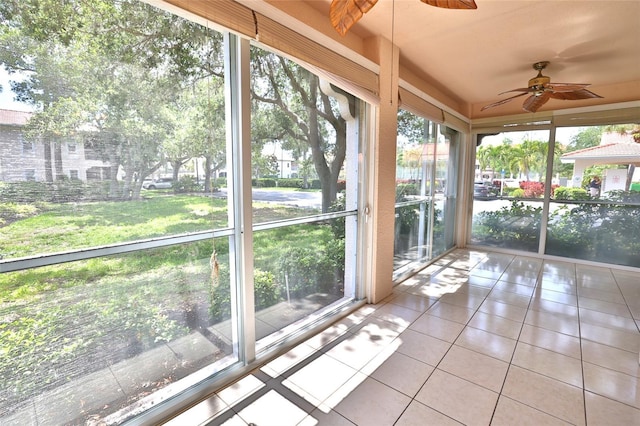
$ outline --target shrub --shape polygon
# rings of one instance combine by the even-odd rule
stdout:
[[[336,272],[340,274],[340,276],[344,276],[345,252],[345,238],[338,238],[329,241],[325,249],[325,253],[328,260],[331,264]]]
[[[4,201],[33,203],[34,202],[49,202],[60,203],[72,201],[83,201],[104,200],[108,198],[110,182],[100,181],[87,183],[77,180],[64,179],[54,182],[49,182],[29,181],[6,183],[0,183],[0,200]]]
[[[473,227],[473,233],[475,241],[482,244],[493,245],[527,250],[532,251],[537,249],[538,245],[542,207],[534,207],[526,205],[522,202],[514,200],[509,207],[503,207],[499,210],[495,211],[484,211],[474,216]]]
[[[608,199],[619,202],[628,203],[640,203],[640,191],[636,190],[625,191],[621,190],[613,190],[606,193]]]
[[[210,301],[209,312],[212,323],[220,322],[231,318],[231,300],[229,274],[228,269],[221,263],[219,271],[219,275],[216,283],[211,282],[210,293]]]
[[[227,185],[227,178],[225,177],[219,177],[211,180],[211,188],[217,188],[226,187]]]
[[[22,202],[53,201],[52,192],[53,188],[53,184],[42,182],[28,181],[26,182],[4,183],[0,186],[0,197],[3,201]]]
[[[404,183],[396,185],[396,201],[403,201],[403,198],[408,195],[417,195],[419,192],[419,188],[417,184],[413,183]]]
[[[342,218],[337,218],[330,221],[331,229],[335,239],[344,239],[345,235],[345,217],[340,217]],[[329,208],[329,212],[341,212],[345,210],[346,206],[346,197],[344,193],[340,193],[342,194],[338,194],[336,198]]]
[[[554,198],[558,200],[568,200],[569,198],[569,189],[571,188],[565,187],[560,187],[556,188],[553,194]]]
[[[517,198],[524,198],[525,196],[525,191],[522,189],[518,188],[513,190],[512,190],[509,195],[512,197]]]
[[[257,269],[254,272],[254,291],[255,309],[260,310],[272,306],[280,301],[280,290],[273,273],[269,271],[264,271]]]
[[[303,179],[295,178],[281,178],[277,180],[277,186],[280,187],[299,188],[303,188]]]
[[[556,200],[585,200],[590,198],[586,190],[582,188],[566,187],[557,187],[554,191],[553,195]]]
[[[256,178],[252,179],[252,186],[259,188],[266,187],[276,187],[276,179],[272,178]]]
[[[541,197],[544,193],[544,184],[541,182],[528,181],[524,181],[520,183],[520,187],[524,192],[524,198],[537,198]]]
[[[305,297],[311,294],[323,291],[330,291],[333,286],[334,280],[335,265],[328,257],[326,252],[322,252],[304,247],[291,247],[283,252],[280,260],[278,264],[278,271],[283,278],[283,282],[288,283],[289,293],[290,297],[299,298]]]
[[[415,205],[409,205],[395,208],[395,224],[398,231],[402,234],[409,233],[420,216],[419,206]]]
[[[200,185],[198,184],[193,176],[182,176],[173,186],[175,193],[191,193],[200,191],[201,189]]]

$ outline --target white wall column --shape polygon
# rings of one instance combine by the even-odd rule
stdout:
[[[371,237],[370,257],[371,285],[369,289],[368,299],[370,303],[378,303],[391,293],[393,285],[394,237],[395,207],[396,149],[397,129],[399,50],[388,40],[378,37],[375,41],[377,45],[378,61],[380,65],[379,80],[380,103],[375,113],[375,143],[370,173],[370,205],[371,219],[369,223],[372,228]]]

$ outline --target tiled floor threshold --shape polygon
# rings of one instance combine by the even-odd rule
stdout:
[[[639,366],[640,332],[640,273],[567,262],[470,250],[456,250],[395,288],[393,294],[377,305],[368,305],[234,383],[167,423],[173,426],[209,424],[272,426],[302,425],[358,426],[417,425],[640,425],[640,370]]]

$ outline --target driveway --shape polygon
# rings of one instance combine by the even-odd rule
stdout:
[[[253,201],[265,202],[296,207],[321,209],[322,205],[322,195],[320,191],[304,192],[300,191],[282,190],[275,188],[263,189],[265,188],[252,188],[252,197]],[[227,188],[222,188],[217,194],[216,196],[227,197]]]

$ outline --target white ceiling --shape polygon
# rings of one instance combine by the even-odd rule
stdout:
[[[543,73],[556,83],[591,83],[590,89],[605,99],[572,101],[551,100],[539,111],[640,100],[640,0],[476,0],[478,10],[447,10],[426,5],[419,0],[381,0],[342,38],[331,28],[328,16],[331,0],[266,0],[272,5],[341,43],[356,49],[369,37],[380,35],[399,47],[401,65],[441,92],[444,102],[471,118],[520,113],[524,96],[501,106],[480,113],[481,107],[512,95],[498,93],[527,86],[528,80],[536,75],[532,63],[545,60],[552,62]]]

